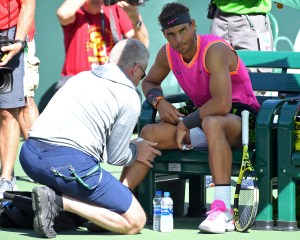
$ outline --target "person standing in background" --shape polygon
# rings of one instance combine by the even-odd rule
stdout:
[[[126,1],[121,1],[114,5],[106,6],[103,0],[65,0],[63,4],[58,8],[57,13],[58,19],[63,28],[65,51],[65,59],[62,71],[62,77],[55,87],[57,91],[71,77],[82,71],[90,70],[97,66],[106,63],[110,52],[112,48],[117,42],[123,38],[135,38],[141,41],[147,48],[149,44],[148,32],[136,5],[129,5]]]
[[[0,198],[3,198],[3,192],[10,190],[13,190],[14,182],[12,176],[15,161],[17,154],[20,135],[20,127],[18,121],[18,109],[25,106],[24,88],[23,86],[24,68],[23,49],[26,44],[26,38],[33,23],[34,20],[36,0],[0,0],[0,35],[2,39],[9,37],[9,44],[6,46],[2,46],[1,52],[6,53],[0,62],[0,67],[7,67],[12,70],[13,84],[12,91],[5,93],[0,93],[0,154],[1,164],[0,187]]]
[[[24,67],[25,72],[24,79],[24,90],[26,106],[19,108],[19,116],[18,118],[22,135],[23,135],[24,139],[28,139],[28,132],[36,118],[40,115],[34,99],[34,92],[37,88],[39,83],[39,68],[40,60],[35,55],[36,51],[34,35],[35,33],[35,24],[33,24],[29,33],[27,37],[27,47],[25,51],[24,58]]]
[[[273,45],[273,37],[269,19],[268,18],[267,13],[271,11],[272,5],[272,0],[255,0],[241,1],[219,0],[212,0],[210,4],[208,18],[213,19],[210,33],[217,36],[221,37],[230,43],[235,50],[249,50],[272,51]]]

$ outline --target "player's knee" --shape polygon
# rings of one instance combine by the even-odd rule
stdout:
[[[141,131],[140,136],[140,137],[145,139],[149,141],[154,141],[155,139],[155,130],[153,126],[151,125],[153,124],[149,124],[149,125],[144,126]]]
[[[204,118],[202,122],[202,128],[206,134],[209,134],[210,131],[214,132],[218,130],[220,127],[220,123],[217,119],[216,117],[212,116],[208,116]]]

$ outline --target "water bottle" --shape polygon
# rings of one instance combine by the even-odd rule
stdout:
[[[162,198],[161,205],[161,214],[160,231],[163,232],[172,232],[173,230],[173,201],[170,196],[170,192],[164,192],[164,197]]]
[[[161,205],[162,195],[162,191],[156,191],[155,197],[153,199],[153,230],[156,231],[160,231],[160,227],[161,211]]]

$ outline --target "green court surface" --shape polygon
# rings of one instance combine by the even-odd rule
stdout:
[[[93,239],[110,240],[114,239],[127,240],[132,239],[151,240],[155,239],[168,240],[208,240],[212,239],[233,240],[285,240],[300,240],[300,231],[294,232],[264,231],[250,230],[249,232],[245,233],[232,232],[223,234],[203,234],[198,231],[198,226],[202,218],[193,218],[182,216],[174,218],[174,231],[170,233],[153,232],[151,225],[146,225],[140,234],[132,235],[120,235],[113,233],[92,233],[83,228],[81,228],[59,232],[56,239],[71,240],[78,239],[82,240],[87,239]],[[25,240],[39,238],[33,230],[23,229],[16,229],[0,228],[0,240]],[[15,168],[15,175],[18,176],[17,183],[18,190],[30,191],[36,184],[31,182],[30,181],[23,171],[18,161],[16,161]],[[107,164],[103,164],[103,167],[113,173],[114,176],[118,178],[122,168],[110,166]],[[210,203],[213,197],[213,188],[209,188],[207,191],[207,202]],[[185,206],[185,212],[188,205],[188,183],[186,183]]]

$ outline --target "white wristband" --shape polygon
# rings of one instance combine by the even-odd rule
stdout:
[[[136,142],[139,142],[145,140],[142,138],[138,138]]]

